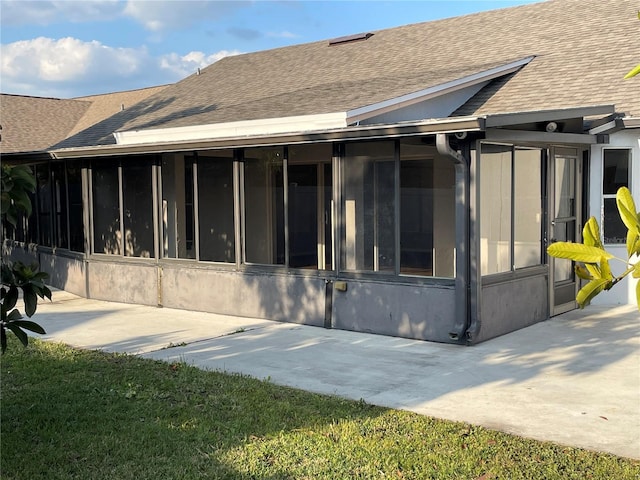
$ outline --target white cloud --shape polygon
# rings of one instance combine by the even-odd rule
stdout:
[[[129,0],[124,10],[124,14],[139,22],[148,30],[155,32],[161,32],[173,29],[185,28],[202,21],[215,19],[234,10],[246,6],[248,2],[236,1],[199,1],[193,0],[186,2],[167,0],[160,0],[152,2],[145,0]]]
[[[179,78],[183,78],[196,72],[198,68],[203,68],[225,57],[240,54],[238,50],[229,51],[223,50],[213,54],[207,55],[203,52],[193,51],[183,56],[173,53],[162,56],[160,60],[160,68],[168,72],[172,72],[172,74]]]
[[[191,0],[187,2],[174,0],[39,0],[2,0],[2,14],[0,18],[3,25],[46,25],[65,22],[76,22],[107,21],[124,17],[128,17],[141,24],[145,29],[155,33],[165,32],[174,29],[183,29],[203,21],[212,20],[253,3],[245,1],[223,1]]]
[[[1,20],[3,25],[24,25],[28,24],[45,25],[65,21],[78,22],[111,20],[117,17],[126,6],[121,0],[106,0],[78,1],[74,0],[58,1],[46,1],[2,0],[2,13]]]
[[[70,37],[57,40],[43,37],[2,45],[2,55],[0,63],[0,75],[3,92],[40,96],[70,97],[132,89],[175,82],[193,73],[197,70],[226,56],[240,53],[235,51],[223,51],[211,54],[195,51],[183,56],[174,53],[156,57],[151,56],[146,48],[117,48],[105,45],[97,41],[86,42]]]
[[[300,37],[300,35],[295,34],[288,31],[282,31],[280,32],[267,32],[266,35],[267,37],[276,38],[286,38],[291,39]]]

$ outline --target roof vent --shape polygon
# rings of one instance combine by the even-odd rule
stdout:
[[[361,33],[347,36],[339,37],[329,41],[329,46],[332,46],[366,40],[373,36],[373,33]]]

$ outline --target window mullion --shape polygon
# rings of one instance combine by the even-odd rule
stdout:
[[[66,211],[62,213],[66,216],[67,244],[66,248],[71,249],[71,226],[70,209],[71,211],[69,192],[69,181],[67,167],[68,162],[65,160],[63,163],[63,168],[65,184],[65,193],[64,191],[66,202]]]
[[[244,249],[242,243],[243,233],[242,224],[243,226],[242,193],[243,189],[242,178],[242,173],[241,150],[236,150],[234,153],[233,170],[233,193],[234,223],[235,253],[235,259],[236,267],[239,267],[242,262]]]
[[[395,265],[394,275],[399,275],[401,266],[401,215],[400,174],[400,143],[396,139],[395,143],[394,156],[394,212],[395,220],[394,247],[395,253],[394,255]]]
[[[199,197],[198,174],[198,165],[199,161],[197,152],[194,152],[194,158],[192,161],[192,177],[193,196],[192,200],[193,204],[193,221],[194,225],[193,240],[195,244],[195,257],[196,261],[200,261],[200,237],[199,226],[200,222],[199,207]]]
[[[120,231],[121,235],[120,242],[121,255],[126,256],[125,246],[126,246],[124,216],[124,203],[123,180],[123,168],[120,164],[118,167],[118,174],[119,196],[119,209]]]
[[[288,147],[283,147],[283,157],[282,161],[283,177],[283,208],[284,212],[283,217],[284,228],[285,266],[288,267],[290,262],[289,261],[290,244],[289,237],[289,209],[288,186]]]
[[[515,212],[516,208],[515,201],[515,153],[515,147],[512,147],[511,153],[510,192],[510,240],[510,260],[511,270],[514,271],[516,262],[515,261]]]

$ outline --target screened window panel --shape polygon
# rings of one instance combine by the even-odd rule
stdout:
[[[555,161],[555,206],[554,210],[556,218],[567,218],[574,217],[576,213],[575,173],[576,169],[575,164],[575,158],[569,157],[564,157],[556,156]]]
[[[395,179],[394,142],[365,142],[346,145],[346,157],[343,163],[343,214],[344,226],[343,230],[342,267],[348,271],[395,271]]]
[[[455,166],[450,160],[439,157],[433,146],[426,145],[419,139],[405,139],[400,142],[400,247],[401,251],[400,266],[400,274],[407,275],[436,276],[446,278],[455,277]]]
[[[61,162],[52,164],[51,171],[51,175],[53,190],[55,234],[55,245],[60,248],[69,249],[68,234],[68,226],[67,185],[65,171],[65,166],[64,162]]]
[[[234,204],[233,173],[233,166],[232,151],[228,157],[199,157],[197,165],[198,192],[199,234],[199,258],[203,261],[209,261],[231,263],[235,262]]]
[[[542,264],[542,151],[538,149],[516,149],[514,161],[514,268],[520,268]]]
[[[93,219],[93,247],[94,253],[122,255],[119,203],[119,182],[118,167],[109,163],[100,163],[96,162],[92,165]]]
[[[44,164],[36,166],[36,190],[38,223],[39,235],[39,244],[43,246],[53,246],[52,215],[52,188],[49,165]]]
[[[296,268],[318,268],[318,209],[317,205],[318,199],[318,179],[317,164],[305,164],[301,165],[288,165],[288,198],[289,266]]]
[[[153,202],[152,175],[151,163],[145,163],[122,166],[122,177],[124,221],[125,256],[149,258],[154,256]]]
[[[82,189],[82,184],[81,169],[79,165],[75,165],[68,161],[66,165],[69,209],[69,247],[72,251],[81,252],[85,251]]]
[[[193,165],[195,158],[191,156],[173,155],[164,155],[162,165],[162,214],[163,236],[163,258],[177,258],[196,259],[194,208],[194,192]]]
[[[288,265],[294,268],[317,269],[331,269],[332,260],[331,245],[332,214],[331,210],[332,200],[332,181],[331,172],[332,144],[315,144],[313,145],[293,145],[288,147],[288,164],[287,168],[288,188],[288,208],[287,212],[289,241],[288,246],[289,256]]]
[[[264,264],[285,264],[284,205],[284,175],[283,148],[257,148],[244,150],[244,205],[245,261],[249,263]]]
[[[481,271],[482,275],[497,273],[511,270],[511,164],[512,147],[499,145],[483,144],[481,152],[480,167],[480,212],[481,250]]]

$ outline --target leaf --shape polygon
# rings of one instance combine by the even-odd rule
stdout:
[[[40,334],[46,334],[46,332],[43,327],[42,327],[38,324],[32,321],[26,320],[19,320],[12,322],[13,324],[30,331]]]
[[[636,297],[638,309],[640,310],[640,281],[638,281],[636,285]]]
[[[610,281],[609,282],[609,286],[608,284],[605,288],[607,290],[613,286],[613,279],[614,279],[608,260],[603,259],[600,263],[601,279]]]
[[[592,246],[603,249],[603,245],[600,239],[600,232],[598,224],[595,217],[591,216],[585,224],[583,228],[583,242],[585,245]]]
[[[633,254],[640,255],[640,234],[638,233],[640,229],[629,229],[627,233],[626,244],[629,257],[631,257]]]
[[[11,285],[6,295],[3,300],[3,305],[7,311],[13,308],[16,304],[18,299],[19,293],[17,288],[15,285]]]
[[[13,195],[13,199],[15,204],[18,208],[24,212],[27,217],[31,215],[32,209],[32,204],[27,192],[23,190],[19,190]]]
[[[634,265],[633,273],[632,274],[633,278],[640,278],[640,261]]]
[[[563,258],[586,263],[597,263],[604,259],[608,259],[613,258],[613,255],[602,249],[591,246],[570,242],[556,242],[548,247],[547,251],[549,255],[559,258]]]
[[[602,278],[602,273],[601,275],[600,267],[596,264],[585,263],[584,266],[589,273],[590,273],[592,277],[597,278]]]
[[[22,317],[21,313],[17,309],[13,309],[8,315],[6,319],[7,322],[13,322],[21,319]]]
[[[640,64],[639,64],[624,76],[624,79],[628,79],[640,74]]]
[[[28,337],[26,333],[18,326],[14,323],[13,322],[11,323],[7,323],[6,326],[8,329],[12,331],[25,347],[28,345]]]
[[[593,298],[606,288],[610,281],[606,279],[594,279],[585,285],[578,293],[576,297],[576,300],[580,307],[583,308],[589,304]]]
[[[616,202],[622,221],[628,229],[636,231],[640,228],[640,222],[633,198],[628,188],[626,187],[622,187],[618,189],[616,196]]]
[[[595,277],[590,273],[588,269],[583,266],[579,265],[576,264],[574,268],[576,275],[580,278],[584,280],[591,280]]]
[[[25,312],[28,317],[30,317],[36,312],[37,306],[37,295],[32,289],[25,286],[23,289],[23,293],[25,308]]]

